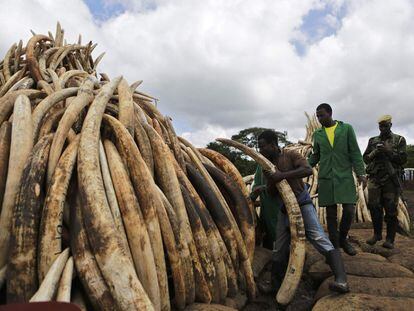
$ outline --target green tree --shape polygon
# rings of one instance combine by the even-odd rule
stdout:
[[[250,147],[251,148],[257,148],[258,138],[258,137],[263,131],[268,130],[269,130],[269,128],[256,127],[252,127],[250,128],[244,129],[239,132],[239,133],[232,136],[231,139],[234,140],[238,141]],[[291,142],[287,140],[287,131],[283,132],[275,131],[278,135],[279,143],[281,146],[285,146],[289,144],[291,144]]]
[[[245,156],[238,150],[230,147],[219,142],[210,142],[207,146],[207,148],[214,150],[222,154],[230,160],[237,168],[242,175],[243,176],[251,175],[255,172],[256,166],[255,162]]]
[[[414,168],[414,145],[407,145],[407,150],[408,160],[406,164],[405,163],[405,167],[410,168]]]
[[[254,174],[257,164],[238,150],[218,142],[210,142],[207,146],[207,148],[217,151],[225,156],[234,164],[241,174],[243,176]],[[232,136],[231,139],[238,141],[252,148],[256,148],[257,150],[258,136],[265,130],[268,128],[253,127],[246,129],[242,130],[238,133]],[[279,139],[279,143],[282,147],[292,143],[287,140],[287,132],[277,132]]]

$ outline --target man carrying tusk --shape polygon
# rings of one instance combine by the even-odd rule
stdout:
[[[334,247],[326,235],[318,220],[315,208],[303,181],[303,178],[312,175],[312,170],[305,158],[295,151],[285,149],[281,150],[278,145],[278,137],[275,131],[267,130],[258,135],[258,145],[260,153],[274,164],[278,168],[278,172],[273,173],[262,171],[266,178],[266,189],[262,190],[274,198],[275,203],[274,207],[278,212],[276,231],[276,240],[274,244],[272,263],[272,275],[270,284],[260,284],[259,289],[265,293],[270,293],[278,291],[283,280],[289,257],[290,233],[288,216],[280,195],[276,187],[276,183],[286,179],[295,195],[298,201],[301,211],[303,219],[306,237],[310,242],[321,254],[325,255],[334,274],[335,280],[329,286],[331,290],[341,293],[349,292],[344,266],[340,252]]]
[[[373,245],[382,239],[383,207],[385,211],[385,219],[387,226],[386,240],[383,244],[383,247],[391,249],[394,247],[394,241],[397,229],[398,222],[397,217],[397,207],[402,188],[400,179],[403,171],[403,166],[407,160],[406,143],[405,138],[399,135],[395,134],[391,131],[392,123],[392,119],[390,115],[384,115],[378,119],[380,135],[370,138],[367,148],[363,156],[364,160],[367,165],[367,172],[369,176],[368,189],[368,206],[371,214],[374,233],[373,237],[366,241],[368,244]]]
[[[323,128],[315,130],[313,137],[313,151],[308,160],[309,164],[313,167],[319,164],[318,189],[318,194],[319,206],[326,207],[328,233],[331,241],[336,249],[340,247],[349,255],[353,256],[356,255],[356,251],[347,239],[348,235],[355,213],[355,204],[357,200],[357,196],[353,173],[353,169],[357,176],[358,182],[363,184],[364,189],[367,183],[363,159],[357,142],[355,133],[351,125],[343,122],[333,120],[332,115],[332,109],[330,105],[323,103],[318,106],[316,110],[317,117]],[[338,234],[337,223],[337,204],[342,204],[343,213]]]

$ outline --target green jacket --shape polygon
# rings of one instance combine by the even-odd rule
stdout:
[[[278,214],[280,207],[283,203],[279,196],[272,196],[265,190],[260,193],[260,217],[259,221],[263,224],[266,230],[266,234],[268,234],[273,241],[277,240],[276,239],[276,230],[277,224]],[[259,186],[266,185],[266,181],[264,176],[263,171],[261,166],[257,166],[254,182],[253,190]]]
[[[319,163],[318,190],[318,198],[320,206],[325,206],[344,203],[356,203],[357,199],[355,184],[352,172],[352,168],[357,176],[364,175],[365,171],[362,157],[352,125],[337,120],[338,124],[335,130],[335,135],[333,148],[330,144],[324,128],[317,129],[313,136],[313,152],[308,159],[309,164],[313,167]]]

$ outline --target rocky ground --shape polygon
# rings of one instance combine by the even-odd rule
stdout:
[[[328,282],[333,278],[329,268],[325,263],[324,258],[313,247],[307,244],[305,266],[302,281],[291,304],[284,309],[288,311],[321,310],[414,310],[414,238],[397,235],[395,246],[393,250],[384,249],[379,242],[376,246],[368,246],[364,241],[372,235],[371,224],[355,224],[350,233],[350,240],[359,252],[357,256],[351,257],[345,254],[343,255],[351,292],[345,295],[336,295],[329,291]],[[227,299],[226,306],[196,304],[189,306],[186,310],[196,311],[205,310],[228,311],[233,310],[253,311],[282,310],[276,306],[274,296],[260,294],[255,301],[247,302],[246,296],[240,295],[234,299]],[[271,251],[259,247],[256,250],[254,264],[253,262],[255,277],[258,283],[270,280],[270,267]],[[411,219],[411,228],[413,228],[414,212],[414,187],[409,187],[404,193]],[[5,295],[4,288],[0,293],[0,297]]]
[[[394,250],[384,249],[380,244],[373,246],[366,245],[365,240],[372,235],[371,229],[351,229],[350,236],[351,241],[358,251],[358,255],[353,257],[343,254],[345,265],[349,278],[351,293],[346,295],[335,295],[328,290],[328,283],[332,278],[332,274],[322,255],[307,244],[307,255],[302,282],[293,302],[285,310],[414,310],[414,239],[401,236],[397,237]],[[265,310],[278,310],[273,296],[260,295],[256,301],[249,303],[242,309],[246,311]],[[270,278],[269,264],[261,272],[258,278],[258,282],[264,282]],[[267,252],[268,261],[271,255]],[[259,252],[266,253],[261,248]]]
[[[349,278],[351,293],[344,295],[336,295],[329,291],[328,282],[333,278],[329,268],[324,262],[324,258],[309,245],[307,245],[307,254],[302,282],[291,305],[285,310],[414,310],[414,238],[397,235],[395,249],[389,250],[382,247],[382,242],[372,247],[364,242],[371,235],[372,231],[369,224],[359,224],[354,226],[350,233],[350,241],[358,250],[358,255],[353,257],[344,254],[345,265]],[[258,282],[265,282],[270,279],[269,264],[271,253],[262,249],[258,249],[255,261],[255,271]],[[279,310],[275,304],[275,300],[273,296],[260,295],[256,300],[246,305],[241,309],[245,311],[268,310]],[[408,204],[411,220],[414,220],[414,189],[405,189],[405,198]]]

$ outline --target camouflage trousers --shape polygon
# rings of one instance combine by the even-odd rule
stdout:
[[[394,240],[398,222],[397,217],[397,209],[399,197],[400,196],[399,189],[392,181],[386,181],[380,184],[370,179],[368,182],[368,207],[371,214],[374,232],[378,239],[380,239],[382,235],[382,230],[383,218],[387,224],[387,239],[393,242]],[[384,210],[385,212],[385,220],[384,217]]]
[[[382,184],[378,184],[374,181],[370,179],[368,183],[368,207],[370,211],[375,210],[380,210],[382,213],[385,209],[385,220],[390,217],[397,217],[397,209],[399,197],[399,190],[392,181],[386,181]]]

